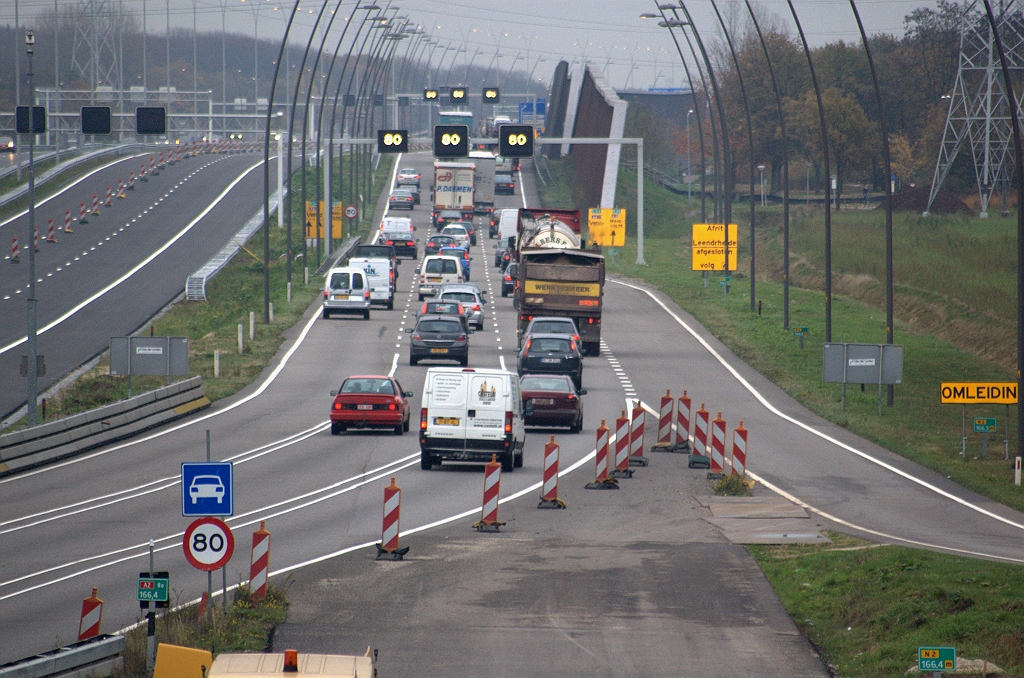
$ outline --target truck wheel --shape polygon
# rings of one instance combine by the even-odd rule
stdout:
[[[420,465],[422,470],[431,470],[432,466],[432,459],[430,454],[426,450],[421,450],[421,458]]]
[[[502,457],[501,462],[501,469],[503,473],[512,473],[515,467],[514,459],[514,455],[511,451]]]

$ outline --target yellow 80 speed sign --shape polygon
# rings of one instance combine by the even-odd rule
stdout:
[[[401,145],[404,138],[402,134],[398,133],[388,133],[384,135],[384,142],[386,145],[393,146]]]
[[[458,146],[461,142],[461,135],[454,133],[449,134],[447,133],[442,135],[441,139],[442,145]]]
[[[507,140],[508,144],[514,146],[525,146],[528,141],[528,137],[524,134],[509,134]]]

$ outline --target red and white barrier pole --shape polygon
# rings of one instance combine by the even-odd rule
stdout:
[[[38,228],[34,228],[34,242],[33,244],[35,252],[39,252],[39,233]]]
[[[96,215],[100,215],[99,202],[98,193],[94,192],[92,203],[92,209],[91,214]]]
[[[81,201],[80,208],[79,216],[78,220],[80,224],[88,223],[87,219],[88,209],[85,201]]]
[[[659,418],[658,439],[657,443],[662,443],[666,445],[671,445],[673,435],[672,428],[675,400],[671,395],[668,389],[666,395],[661,398]]]
[[[103,601],[97,597],[98,587],[93,587],[91,596],[83,600],[81,609],[80,622],[78,641],[82,641],[99,635],[103,608]]]
[[[69,233],[74,233],[71,226],[72,224],[72,217],[71,210],[67,209],[65,214],[64,229],[63,227],[64,232]]]
[[[615,424],[616,435],[614,464],[616,472],[616,477],[628,470],[629,462],[630,422],[626,415],[626,411],[622,409],[620,417],[616,419]],[[630,472],[627,477],[631,477],[632,473]]]
[[[204,591],[202,594],[197,613],[197,623],[202,623],[204,617],[209,603],[209,595],[207,591]]]
[[[55,235],[55,230],[54,221],[51,216],[48,221],[47,231],[46,242],[54,244],[58,242]]]
[[[709,452],[707,447],[709,430],[709,413],[704,408],[704,403],[702,403],[700,409],[695,413],[693,434],[694,436],[694,453],[701,456],[708,456]]]
[[[259,529],[253,532],[252,541],[249,590],[251,600],[262,600],[266,595],[268,579],[271,538],[271,533],[266,530],[266,522],[261,520]]]
[[[107,189],[106,194],[105,200],[103,204],[107,207],[113,207],[112,198],[112,186],[108,185]]]
[[[125,182],[123,178],[118,180],[119,182],[116,197],[120,199],[124,199],[126,197],[125,192]]]
[[[743,426],[743,422],[741,419],[739,424],[734,430],[732,453],[732,465],[731,474],[743,477],[745,476],[748,431]]]
[[[129,177],[127,186],[127,190],[134,190],[135,176],[134,170],[130,170]]]
[[[409,551],[409,547],[399,547],[401,488],[396,485],[395,477],[391,477],[390,485],[384,488],[382,539],[377,545],[377,559],[402,560],[405,554]]]
[[[561,508],[566,508],[566,504],[558,496],[558,479],[560,448],[552,435],[549,443],[545,444],[543,460],[543,475],[542,492],[538,508],[550,509]]]
[[[646,412],[638,401],[631,414],[630,449],[630,458],[629,462],[631,466],[648,466],[648,461],[644,455],[644,447],[645,425]]]
[[[160,169],[164,169],[166,164],[165,161],[164,153],[162,150],[159,154],[157,164]]]
[[[676,443],[688,443],[689,439],[692,399],[688,397],[686,389],[683,395],[678,399],[676,423]]]
[[[585,489],[618,489],[617,481],[609,476],[609,430],[604,419],[596,430],[595,481],[585,485]]]
[[[20,259],[18,238],[16,236],[12,238],[11,255],[10,259],[12,263],[20,263]]]
[[[722,473],[724,466],[725,444],[725,436],[726,422],[721,417],[720,411],[711,423],[712,439],[711,445],[710,470],[711,473]]]
[[[154,156],[150,156],[150,160],[149,169],[150,174],[156,174],[156,160]]]
[[[500,492],[501,464],[497,462],[496,455],[492,455],[492,460],[485,465],[484,477],[483,501],[480,521],[472,526],[479,531],[497,531],[506,523],[498,521],[498,509]]]

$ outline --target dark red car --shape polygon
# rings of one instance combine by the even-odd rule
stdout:
[[[585,388],[577,391],[571,377],[563,375],[536,375],[526,374],[521,379],[521,389],[525,418],[523,423],[527,426],[567,426],[571,433],[580,433],[583,425],[583,408],[581,396],[586,394]]]
[[[413,396],[413,392],[404,392],[397,380],[391,377],[378,375],[354,375],[345,379],[339,390],[330,392],[333,398],[330,414],[331,434],[336,435],[351,428],[382,428],[393,429],[396,436],[409,431],[410,405],[407,399]]]

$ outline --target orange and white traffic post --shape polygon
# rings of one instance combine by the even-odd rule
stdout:
[[[95,191],[92,200],[92,206],[91,215],[100,215],[99,202],[98,193]]]
[[[251,600],[262,600],[266,596],[268,580],[271,539],[271,533],[266,530],[266,521],[261,520],[259,529],[253,532],[252,539],[249,591]]]
[[[81,611],[78,641],[82,641],[99,635],[103,608],[103,601],[97,597],[98,591],[98,587],[93,587],[91,596],[83,600]]]
[[[38,228],[34,228],[34,239],[33,246],[35,252],[39,252],[39,232]]]
[[[558,497],[558,479],[560,448],[552,434],[550,443],[545,444],[543,459],[543,473],[542,492],[538,506],[539,509],[565,509],[567,504]]]
[[[134,169],[129,172],[129,176],[127,186],[127,190],[134,190],[135,186],[134,185],[136,177]]]
[[[711,474],[722,474],[724,467],[725,443],[725,437],[726,423],[721,416],[721,411],[711,423],[711,429],[712,435],[710,465],[709,469]]]
[[[126,198],[125,191],[125,182],[123,178],[119,178],[119,182],[116,196],[118,199],[122,199]]]
[[[485,465],[484,474],[483,500],[480,520],[472,526],[479,531],[491,531],[496,532],[506,523],[498,521],[498,509],[500,493],[501,465],[497,460],[496,455],[492,455],[492,460]]]
[[[648,459],[644,456],[644,447],[645,425],[646,412],[638,400],[636,405],[633,409],[631,413],[630,450],[629,465],[646,467],[649,463]]]
[[[692,400],[687,394],[685,389],[683,395],[678,399],[676,419],[676,440],[677,444],[682,443],[689,445],[689,440]]]
[[[390,485],[384,488],[382,540],[377,546],[377,559],[402,560],[410,547],[399,547],[401,488],[397,486],[395,478],[391,477]]]
[[[112,186],[108,185],[107,189],[106,194],[105,200],[103,204],[107,207],[113,207],[112,198],[113,193],[112,190]]]
[[[58,243],[55,233],[54,219],[51,216],[48,220],[46,242],[53,244]]]
[[[67,208],[65,215],[64,225],[63,230],[67,233],[74,233],[72,226],[72,217],[71,210]]]
[[[88,209],[85,201],[82,201],[80,205],[79,217],[78,220],[80,224],[84,224],[88,223],[87,217],[88,213]]]
[[[705,410],[705,406],[702,402],[700,409],[695,413],[693,434],[694,436],[694,454],[702,456],[708,456],[709,452],[707,447],[709,430],[709,412]]]
[[[672,442],[672,429],[675,400],[671,395],[668,389],[665,395],[661,398],[658,434],[658,442],[669,446]]]
[[[596,432],[595,481],[585,485],[585,489],[618,489],[617,481],[609,476],[609,430],[604,419],[602,421]]]
[[[745,477],[747,450],[748,431],[743,426],[743,422],[741,419],[739,424],[734,430],[732,450],[732,455],[731,474]]]
[[[16,236],[12,238],[11,254],[10,259],[11,263],[20,263],[20,250],[19,246],[18,239]]]
[[[630,423],[625,410],[622,410],[619,418],[615,419],[615,433],[614,456],[613,462],[614,470],[609,474],[614,478],[632,478],[634,472],[629,469],[629,457]]]

